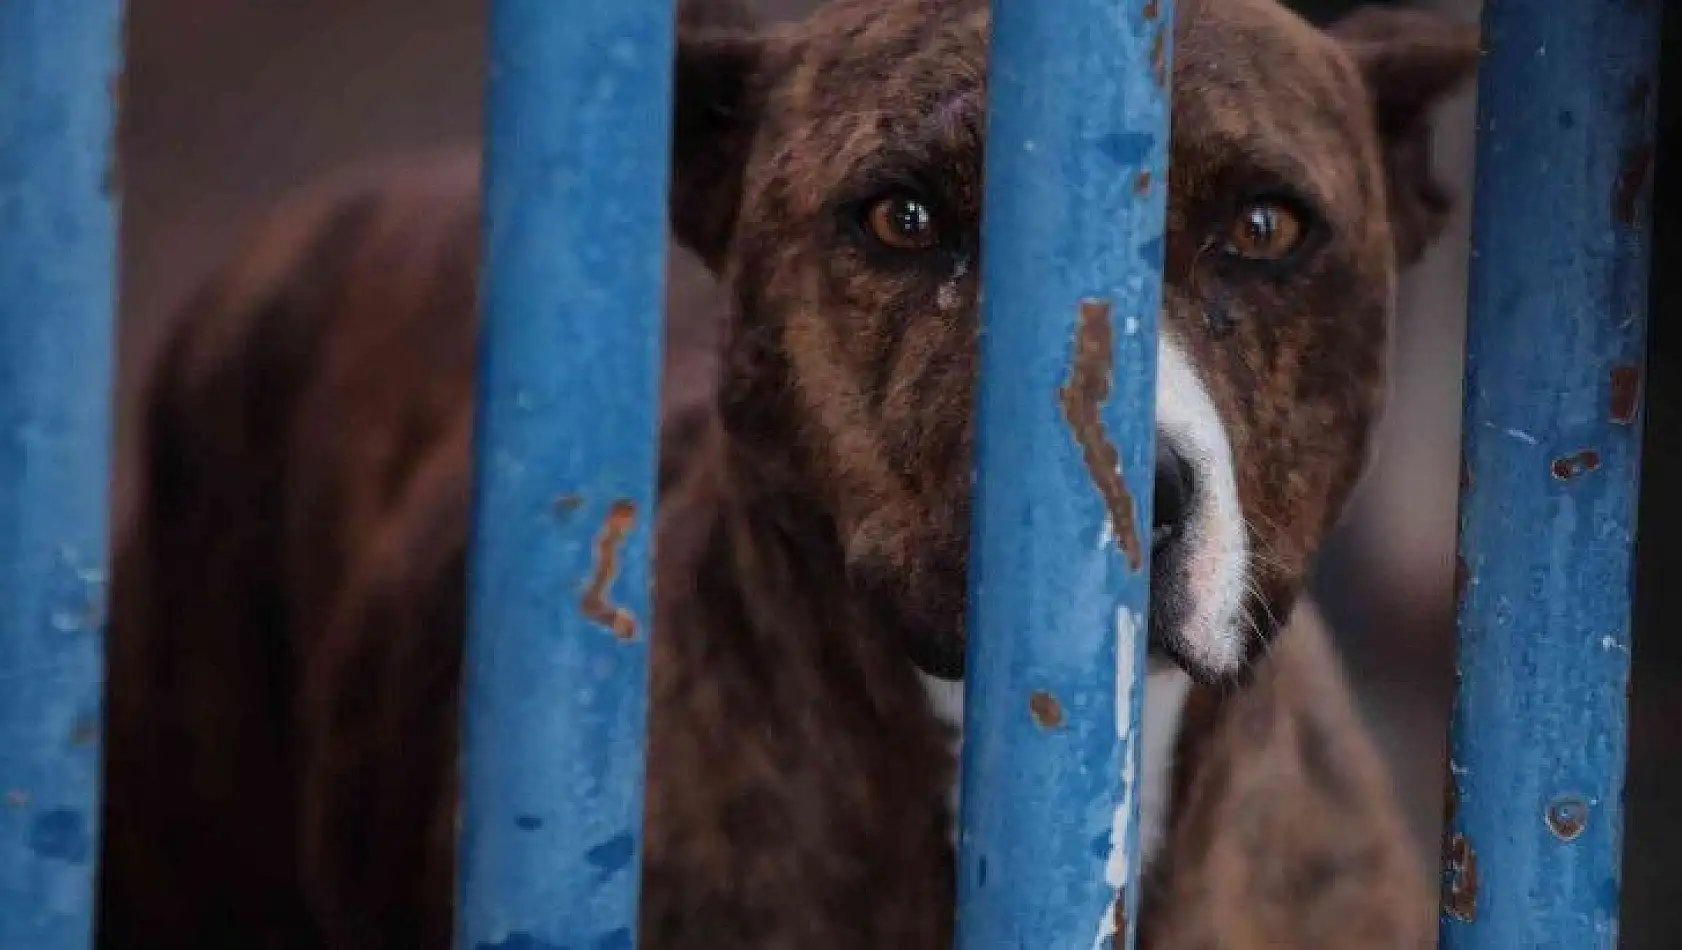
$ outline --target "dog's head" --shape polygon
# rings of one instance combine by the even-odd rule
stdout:
[[[673,229],[732,284],[736,301],[720,401],[726,427],[762,473],[782,473],[831,518],[857,588],[908,634],[908,648],[930,672],[954,674],[962,651],[977,326],[988,9],[982,1],[833,0],[801,25],[771,33],[688,34],[680,44]],[[1184,0],[1178,5],[1172,89],[1174,109],[1160,368],[1151,642],[1204,680],[1234,674],[1268,639],[1304,582],[1309,560],[1359,475],[1381,400],[1397,270],[1418,254],[1439,228],[1449,201],[1428,169],[1427,110],[1468,76],[1476,62],[1476,31],[1420,12],[1366,10],[1323,32],[1269,0]]]

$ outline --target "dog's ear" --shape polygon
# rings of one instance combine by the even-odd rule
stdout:
[[[1338,39],[1360,68],[1374,104],[1388,182],[1390,217],[1400,263],[1413,263],[1440,232],[1454,203],[1454,197],[1435,175],[1432,163],[1430,125],[1432,108],[1467,82],[1476,70],[1479,56],[1479,30],[1474,26],[1425,10],[1374,6],[1359,9],[1333,25],[1329,32]]]
[[[767,60],[767,41],[744,29],[709,29],[682,29],[678,38],[675,67],[672,168],[670,214],[674,238],[697,253],[715,273],[724,263],[742,194],[743,171],[763,107],[762,76]]]

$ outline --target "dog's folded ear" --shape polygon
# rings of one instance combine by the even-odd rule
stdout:
[[[1437,179],[1432,166],[1430,124],[1432,107],[1464,85],[1474,73],[1479,59],[1479,31],[1475,26],[1426,10],[1374,6],[1361,8],[1331,26],[1329,32],[1342,43],[1362,72],[1374,104],[1388,180],[1390,216],[1400,263],[1413,263],[1439,233],[1455,201],[1449,190]]]
[[[676,50],[670,216],[674,238],[697,253],[713,271],[723,265],[741,199],[743,171],[762,110],[761,74],[767,57],[767,42],[745,28],[717,28],[718,18],[709,16],[706,29],[681,28]]]

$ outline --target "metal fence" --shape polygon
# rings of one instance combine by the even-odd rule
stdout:
[[[485,336],[466,691],[465,801],[459,941],[477,947],[523,933],[559,946],[632,947],[638,886],[670,89],[673,3],[495,0],[487,148]],[[1173,4],[1164,0],[996,0],[989,122],[984,324],[959,875],[959,943],[969,947],[1131,945],[1138,862],[1136,795],[1149,548],[1090,544],[1107,520],[1148,524],[1169,102],[1165,82]],[[1457,948],[1612,947],[1616,934],[1630,624],[1659,3],[1493,0],[1486,5],[1463,485],[1461,649],[1443,885],[1443,945]],[[64,950],[88,946],[94,902],[115,235],[111,132],[119,58],[120,0],[0,0],[0,946]],[[1039,396],[1086,375],[1116,387],[1094,402],[1114,445],[1073,447],[1059,406]],[[603,639],[550,577],[587,574],[599,549],[611,549],[616,572],[600,618],[626,635]],[[1114,451],[1124,477],[1107,503],[1090,492],[1084,450]],[[1018,698],[1039,691],[1057,703],[1062,729],[1039,729]],[[578,486],[563,532],[549,519],[554,484]],[[572,818],[535,829],[515,820],[537,801]],[[1038,512],[1031,546],[1009,513],[1032,499]],[[1119,901],[1126,933],[1103,933]]]

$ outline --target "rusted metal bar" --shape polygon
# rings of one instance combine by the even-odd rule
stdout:
[[[1163,251],[1172,4],[1161,0],[995,0],[989,85],[982,358],[978,421],[976,523],[972,541],[959,886],[959,945],[966,948],[1132,946],[1138,862],[1137,809],[1154,449],[1155,347]]]
[[[76,950],[90,946],[99,828],[99,775],[115,272],[115,215],[112,188],[113,85],[119,65],[120,2],[116,0],[0,0],[0,947]]]
[[[1482,67],[1462,485],[1459,689],[1454,715],[1442,892],[1441,939],[1446,950],[1509,950],[1520,947],[1614,948],[1617,938],[1633,573],[1649,248],[1649,213],[1660,2],[1610,3],[1581,0],[1487,0],[1484,16],[1487,54]]]
[[[674,15],[671,1],[558,3],[553,0],[497,0],[492,7],[486,174],[486,243],[477,499],[470,578],[470,631],[467,656],[459,947],[629,947],[633,944],[639,886],[658,395]]]

